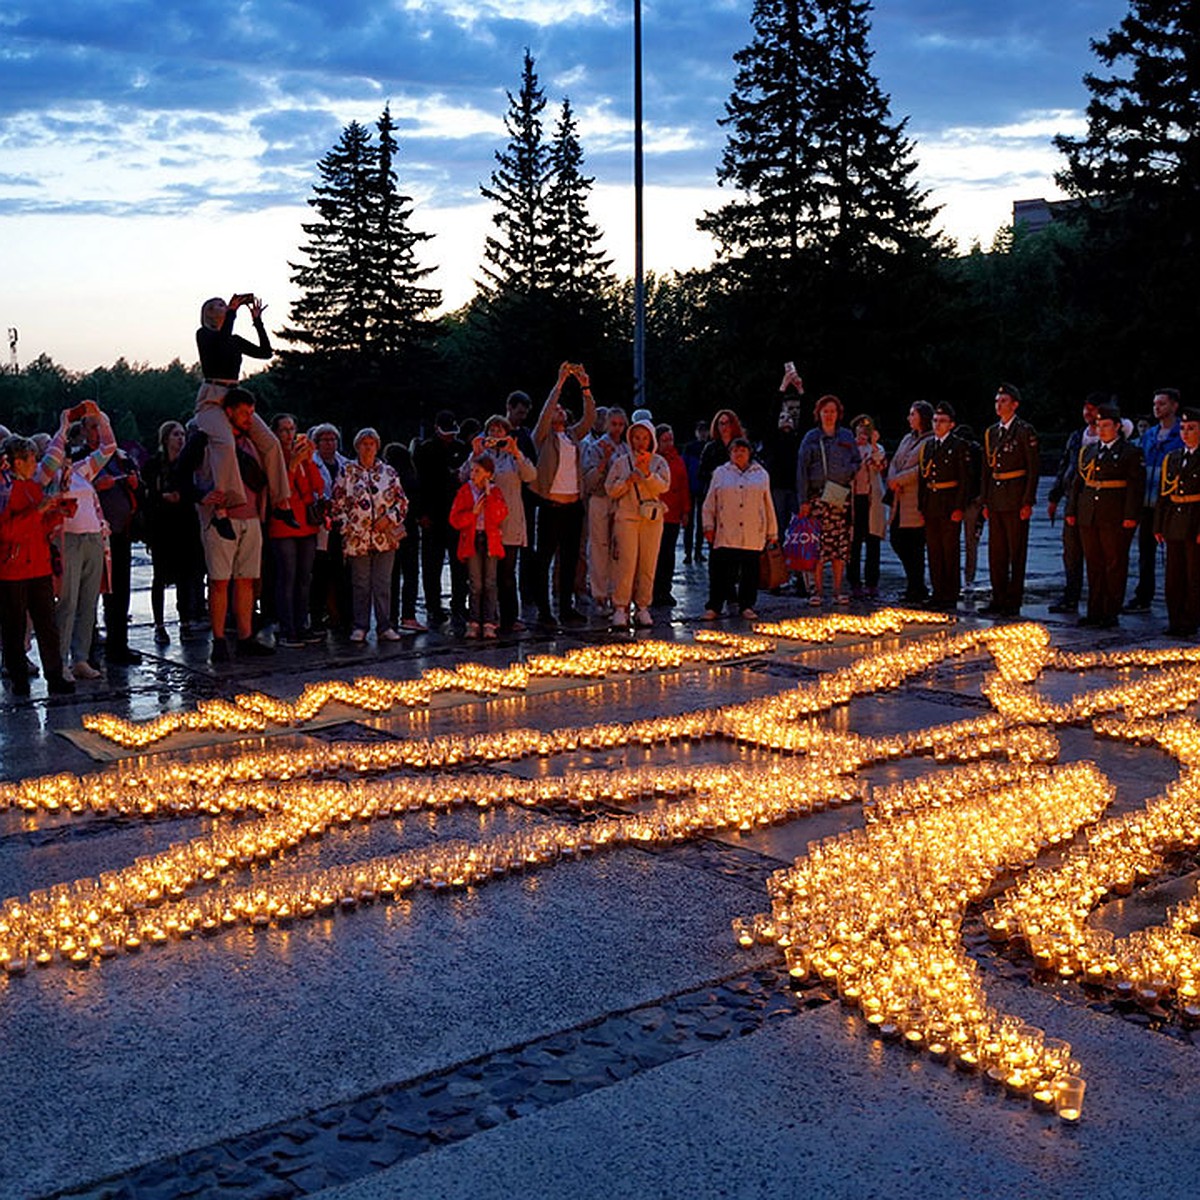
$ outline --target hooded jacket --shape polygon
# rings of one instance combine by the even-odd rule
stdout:
[[[613,518],[619,521],[632,521],[650,519],[661,520],[664,506],[660,498],[671,487],[670,469],[665,459],[657,453],[657,440],[653,426],[650,422],[638,421],[632,423],[626,431],[625,446],[610,465],[605,484],[606,491],[613,502]],[[647,472],[643,473],[635,469],[630,438],[634,430],[640,428],[649,432],[651,456]],[[658,501],[657,514],[652,519],[640,510],[643,501]]]

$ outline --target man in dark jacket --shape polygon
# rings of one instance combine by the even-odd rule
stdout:
[[[1112,402],[1111,397],[1103,392],[1090,393],[1083,405],[1082,414],[1084,425],[1071,433],[1059,462],[1055,479],[1048,495],[1047,514],[1052,523],[1059,506],[1068,496],[1077,473],[1081,451],[1098,440],[1096,425],[1099,407]],[[1082,592],[1084,567],[1082,547],[1077,526],[1064,521],[1062,528],[1062,558],[1065,578],[1063,594],[1048,608],[1051,613],[1076,613]]]
[[[1068,502],[1066,521],[1078,528],[1087,571],[1088,593],[1087,615],[1079,620],[1079,625],[1107,629],[1117,627],[1126,587],[1131,540],[1138,524],[1146,473],[1141,450],[1121,437],[1120,412],[1113,404],[1099,407],[1096,428],[1100,440],[1082,451]]]
[[[1010,618],[1019,617],[1022,604],[1030,522],[1036,495],[1039,466],[1037,435],[1032,426],[1017,416],[1021,395],[1013,385],[1001,383],[997,390],[995,405],[998,421],[984,432],[983,515],[989,524],[989,571],[992,590],[991,602],[980,610],[982,614]]]
[[[951,404],[943,402],[934,407],[933,436],[922,442],[918,462],[918,508],[924,518],[929,573],[932,592],[929,608],[952,612],[957,606],[961,584],[960,555],[960,537],[964,512],[970,494],[970,464],[967,443],[951,435],[957,420]]]
[[[451,584],[451,615],[465,628],[468,587],[466,565],[457,558],[458,534],[449,525],[449,515],[454,496],[459,487],[458,470],[469,454],[469,449],[458,437],[458,424],[452,412],[443,409],[435,418],[435,435],[417,444],[413,454],[413,464],[420,487],[417,518],[421,528],[422,571],[427,617],[430,626],[442,625],[448,618],[442,603],[441,579],[445,559],[449,556]]]
[[[1161,470],[1159,494],[1155,512],[1155,538],[1166,547],[1166,564],[1164,588],[1169,620],[1168,635],[1187,638],[1194,637],[1200,627],[1200,409],[1184,409],[1179,413],[1182,447],[1169,453]]]

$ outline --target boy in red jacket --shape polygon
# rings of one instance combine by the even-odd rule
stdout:
[[[55,614],[49,532],[69,500],[65,497],[45,497],[42,483],[34,476],[52,475],[57,461],[61,461],[62,441],[56,438],[39,468],[32,440],[13,436],[4,443],[2,456],[6,463],[3,482],[8,499],[0,513],[0,638],[14,696],[23,697],[30,695],[29,669],[25,654],[26,620],[32,619],[43,670],[50,694],[74,693],[74,684],[64,679]]]
[[[505,556],[500,528],[508,512],[507,505],[499,489],[492,484],[496,465],[490,455],[481,454],[472,462],[469,480],[461,486],[454,498],[450,514],[450,525],[459,532],[457,557],[467,565],[470,594],[467,637],[478,637],[493,638],[497,636],[498,605],[497,584],[497,561]]]

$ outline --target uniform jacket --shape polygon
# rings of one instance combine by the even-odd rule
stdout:
[[[1118,436],[1106,450],[1103,443],[1098,442],[1081,450],[1067,505],[1067,516],[1074,517],[1079,526],[1118,525],[1126,520],[1136,521],[1141,512],[1145,473],[1141,450]]]
[[[955,511],[963,512],[970,498],[970,458],[967,443],[950,433],[939,442],[936,437],[930,437],[921,444],[918,457],[918,507],[923,516],[947,518]]]
[[[1200,534],[1200,447],[1189,455],[1187,466],[1183,465],[1185,447],[1170,453],[1161,466],[1159,497],[1155,510],[1154,531],[1168,541],[1179,541],[1195,540]],[[1196,496],[1195,500],[1183,499]]]
[[[996,511],[1017,511],[1035,504],[1039,471],[1038,439],[1033,427],[1015,415],[1006,431],[999,421],[985,431],[982,499],[985,506]]]

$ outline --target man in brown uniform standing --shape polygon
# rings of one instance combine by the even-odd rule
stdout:
[[[1119,410],[1113,405],[1101,405],[1098,410],[1096,428],[1099,440],[1081,449],[1067,505],[1066,521],[1078,529],[1087,572],[1088,596],[1087,614],[1077,624],[1104,629],[1117,628],[1127,580],[1131,541],[1137,527],[1145,481],[1145,469],[1141,449],[1121,438]]]
[[[1188,408],[1180,411],[1180,432],[1184,447],[1171,452],[1163,462],[1160,489],[1154,517],[1155,539],[1166,546],[1165,595],[1169,617],[1168,635],[1189,638],[1195,636],[1200,626],[1200,409]]]
[[[985,431],[982,499],[989,530],[989,569],[992,591],[991,602],[981,610],[981,614],[1012,618],[1019,616],[1022,603],[1030,521],[1036,496],[1039,467],[1037,434],[1031,426],[1016,415],[1020,402],[1019,390],[1009,384],[1000,384],[997,390],[995,405],[998,421]]]

